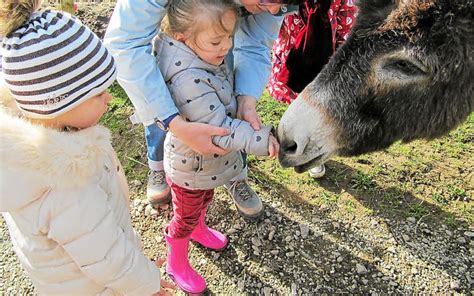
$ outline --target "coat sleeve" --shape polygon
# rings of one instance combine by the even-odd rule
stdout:
[[[267,13],[259,13],[240,18],[234,36],[234,45],[233,54],[234,58],[233,65],[235,76],[235,90],[237,96],[244,95],[252,96],[259,99],[268,81],[271,70],[271,62],[270,53],[273,42],[277,39],[278,35],[284,16]]]
[[[98,186],[90,186],[75,192],[67,192],[53,191],[48,198],[53,199],[52,203],[60,205],[60,210],[56,209],[48,213],[51,217],[49,221],[48,237],[62,246],[67,254],[74,260],[82,272],[93,281],[125,295],[150,295],[160,290],[160,272],[153,262],[146,258],[137,245],[126,237],[125,231],[131,231],[132,226],[128,229],[123,229],[117,221],[107,202],[107,194]]]
[[[157,35],[161,21],[166,12],[167,0],[122,0],[117,2],[104,38],[104,42],[116,61],[118,73],[117,80],[124,89],[134,105],[138,119],[145,125],[153,124],[157,118],[163,120],[176,113],[177,111],[157,64],[156,59],[152,54],[152,39]]]
[[[266,126],[259,131],[255,131],[248,122],[237,119],[227,116],[225,107],[220,100],[214,88],[208,83],[206,79],[199,70],[188,70],[172,82],[172,92],[180,113],[187,121],[205,123],[230,129],[231,133],[227,136],[216,136],[212,138],[214,144],[228,150],[235,151],[244,151],[247,153],[261,156],[268,155],[268,148],[271,126]]]

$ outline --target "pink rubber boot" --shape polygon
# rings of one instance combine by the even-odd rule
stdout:
[[[192,294],[198,294],[203,293],[206,289],[206,283],[202,276],[193,269],[189,262],[188,255],[189,237],[183,238],[173,238],[169,236],[165,230],[165,237],[168,248],[168,253],[166,271],[172,280],[185,292]]]
[[[198,224],[191,234],[190,238],[205,247],[216,251],[220,251],[226,248],[227,244],[228,244],[228,240],[225,235],[213,229],[208,227],[205,223],[206,212],[207,208],[206,208],[201,211],[201,215],[200,215]]]

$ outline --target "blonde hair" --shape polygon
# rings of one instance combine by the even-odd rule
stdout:
[[[39,8],[40,4],[40,0],[0,0],[0,36],[7,36],[24,24],[30,18],[31,14]]]
[[[171,37],[176,33],[183,33],[188,32],[193,37],[201,28],[210,23],[214,25],[218,24],[223,31],[227,31],[222,22],[223,14],[227,11],[234,11],[237,15],[237,6],[233,0],[171,0],[169,3],[167,13],[161,24],[161,30]]]

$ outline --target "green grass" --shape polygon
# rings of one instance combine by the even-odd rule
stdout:
[[[249,156],[250,182],[261,192],[267,192],[272,199],[277,199],[290,207],[300,204],[305,204],[315,207],[327,205],[333,215],[349,215],[356,217],[367,215],[376,215],[395,220],[409,217],[422,218],[425,223],[443,223],[450,227],[456,227],[463,223],[474,225],[473,188],[472,180],[474,163],[472,157],[474,150],[474,115],[471,114],[463,124],[443,138],[431,142],[417,141],[406,144],[396,143],[384,152],[379,152],[352,158],[336,158],[327,163],[327,174],[322,180],[315,180],[309,177],[307,173],[297,174],[291,169],[282,168],[278,162],[261,157]],[[115,83],[109,90],[114,98],[110,105],[110,112],[105,115],[102,122],[112,130],[114,146],[125,170],[128,180],[138,180],[146,185],[147,171],[146,147],[142,125],[131,125],[129,117],[133,112],[133,108],[125,92]],[[287,108],[287,105],[277,102],[264,93],[258,104],[257,110],[265,124],[270,124],[277,128],[279,119]],[[139,189],[143,193],[145,185]]]

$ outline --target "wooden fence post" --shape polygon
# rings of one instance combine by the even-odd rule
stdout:
[[[71,14],[74,14],[74,0],[60,0],[60,4],[61,10],[65,11]]]

